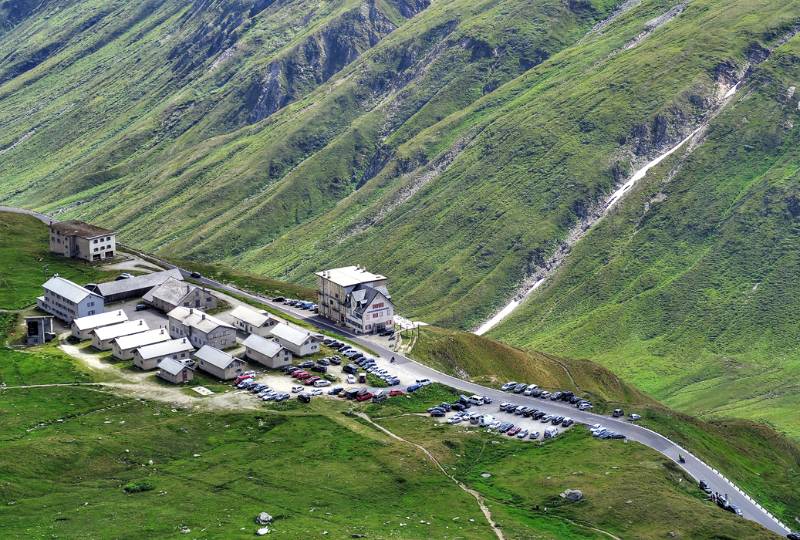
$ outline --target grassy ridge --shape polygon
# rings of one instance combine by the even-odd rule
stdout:
[[[800,247],[798,169],[800,163],[797,96],[792,91],[800,78],[800,39],[794,38],[776,51],[771,59],[759,66],[734,103],[713,121],[701,144],[688,156],[677,156],[661,165],[630,196],[630,201],[603,222],[576,247],[552,283],[537,294],[491,335],[513,344],[598,361],[649,394],[682,411],[709,417],[740,417],[768,423],[796,438],[800,435],[800,418],[795,412],[800,401],[800,360],[795,315],[800,306],[796,281],[800,271]]]
[[[601,366],[588,361],[579,361],[536,352],[524,351],[496,341],[468,333],[429,326],[420,328],[419,335],[411,352],[413,357],[443,372],[467,378],[473,381],[494,386],[510,380],[535,383],[544,388],[553,389],[573,390],[589,397],[600,411],[619,404],[653,405],[653,400],[626,384],[612,373]]]

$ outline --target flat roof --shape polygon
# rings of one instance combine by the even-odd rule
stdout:
[[[120,337],[143,332],[149,330],[149,326],[146,321],[139,319],[138,320],[128,321],[108,326],[101,327],[94,330],[94,333],[100,341],[104,341]]]
[[[43,284],[43,288],[67,299],[75,303],[78,303],[90,295],[99,296],[87,289],[67,279],[55,275]]]
[[[195,349],[186,338],[181,338],[177,339],[172,339],[138,347],[138,354],[144,359],[148,359],[188,351],[192,351]]]
[[[58,231],[62,234],[67,235],[74,235],[86,238],[93,238],[98,236],[115,235],[113,231],[94,225],[78,220],[69,220],[62,222],[55,222],[50,225],[51,228]]]
[[[100,283],[96,284],[99,294],[105,297],[117,294],[140,290],[154,287],[163,283],[170,278],[177,280],[184,280],[180,270],[176,269],[170,269],[120,280]]]
[[[359,266],[349,266],[345,267],[324,270],[316,273],[316,275],[344,287],[387,279],[386,276],[372,273]]]
[[[242,344],[246,347],[254,350],[271,358],[278,354],[283,347],[280,343],[272,339],[268,339],[252,333],[248,338],[244,340]]]
[[[123,351],[134,349],[161,342],[172,339],[166,329],[160,328],[146,331],[130,335],[123,336],[116,338],[116,343],[119,349]]]
[[[79,331],[101,327],[128,321],[128,315],[122,310],[116,310],[74,319],[72,323]]]

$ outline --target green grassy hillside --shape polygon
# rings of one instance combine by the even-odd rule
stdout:
[[[688,155],[676,156],[658,167],[630,196],[630,200],[578,244],[550,285],[533,297],[492,335],[517,345],[598,361],[649,394],[680,410],[708,417],[742,417],[768,423],[796,438],[800,435],[800,351],[796,315],[800,307],[797,279],[800,274],[800,219],[798,101],[795,89],[800,81],[800,41],[795,38],[777,50],[770,59],[759,66],[732,106],[714,120],[700,144]]]
[[[414,358],[442,371],[483,384],[495,386],[511,380],[536,383],[543,388],[552,389],[573,390],[586,396],[594,402],[596,410],[601,412],[622,405],[655,405],[654,401],[620,379],[603,367],[590,361],[569,359],[543,353],[524,351],[493,340],[467,333],[430,326],[422,327],[410,353]]]

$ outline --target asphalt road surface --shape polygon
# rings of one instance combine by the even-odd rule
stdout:
[[[512,401],[521,405],[530,405],[547,412],[571,417],[578,423],[589,425],[599,424],[624,435],[630,440],[638,442],[659,452],[674,461],[697,481],[704,480],[714,492],[728,495],[729,501],[741,509],[743,517],[756,522],[779,535],[785,536],[791,531],[755,501],[740,490],[711,467],[669,439],[651,430],[624,420],[578,410],[565,402],[545,400],[516,394],[510,395],[495,388],[486,387],[445,374],[389,349],[374,341],[354,335],[318,316],[274,302],[267,298],[204,277],[198,280],[205,285],[247,298],[253,302],[271,307],[293,317],[307,321],[323,331],[328,330],[344,335],[352,342],[387,358],[395,357],[395,363],[408,373],[414,374],[418,379],[429,379],[462,390],[466,393],[490,396],[496,401]],[[46,223],[53,219],[49,216],[33,211],[0,205],[0,210],[31,215]],[[171,263],[143,254],[168,268],[177,268]],[[188,277],[190,270],[179,268]],[[679,463],[679,454],[684,457],[685,463]],[[608,444],[617,444],[617,441],[609,440]],[[140,253],[127,247],[126,249],[135,253]]]

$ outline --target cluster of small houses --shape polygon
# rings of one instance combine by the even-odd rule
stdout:
[[[123,294],[122,284],[126,285],[126,298],[130,297],[132,291],[141,292],[143,277],[151,288],[142,299],[153,308],[166,312],[168,322],[166,327],[153,328],[143,319],[130,320],[126,312],[120,309],[104,311],[104,296],[59,276],[54,276],[43,285],[44,295],[38,298],[38,307],[69,323],[72,337],[79,341],[91,340],[94,349],[109,351],[119,360],[132,360],[135,366],[143,370],[158,370],[158,376],[172,383],[184,383],[192,380],[195,368],[223,380],[234,379],[243,369],[244,361],[224,351],[237,345],[237,329],[250,335],[243,342],[247,359],[271,368],[279,368],[290,363],[295,356],[300,357],[318,352],[324,336],[284,323],[268,313],[237,305],[230,313],[233,325],[194,306],[211,307],[217,304],[215,297],[203,288],[183,282],[178,271],[163,271],[91,287],[118,295]],[[161,285],[153,284],[162,279]]]
[[[243,361],[224,351],[236,346],[237,330],[249,335],[243,342],[246,358],[271,368],[279,368],[291,363],[292,358],[318,353],[323,336],[282,322],[265,312],[238,305],[231,313],[232,325],[206,312],[217,307],[217,298],[204,287],[185,282],[179,270],[173,269],[107,282],[82,286],[57,275],[43,284],[44,294],[37,298],[37,308],[69,324],[74,339],[91,341],[95,349],[112,351],[113,356],[122,360],[132,360],[136,366],[144,370],[158,369],[160,377],[176,384],[192,380],[194,369],[200,369],[222,380],[234,379],[243,370]],[[371,273],[358,265],[317,272],[319,314],[356,333],[376,333],[392,326],[394,307],[387,289],[385,276]],[[112,258],[116,252],[115,232],[79,221],[50,223],[49,251],[68,257],[96,261]],[[144,319],[130,320],[122,309],[106,311],[106,304],[140,297],[148,306],[167,314],[167,327],[151,328]],[[38,344],[54,337],[52,317],[26,316],[28,344]]]

